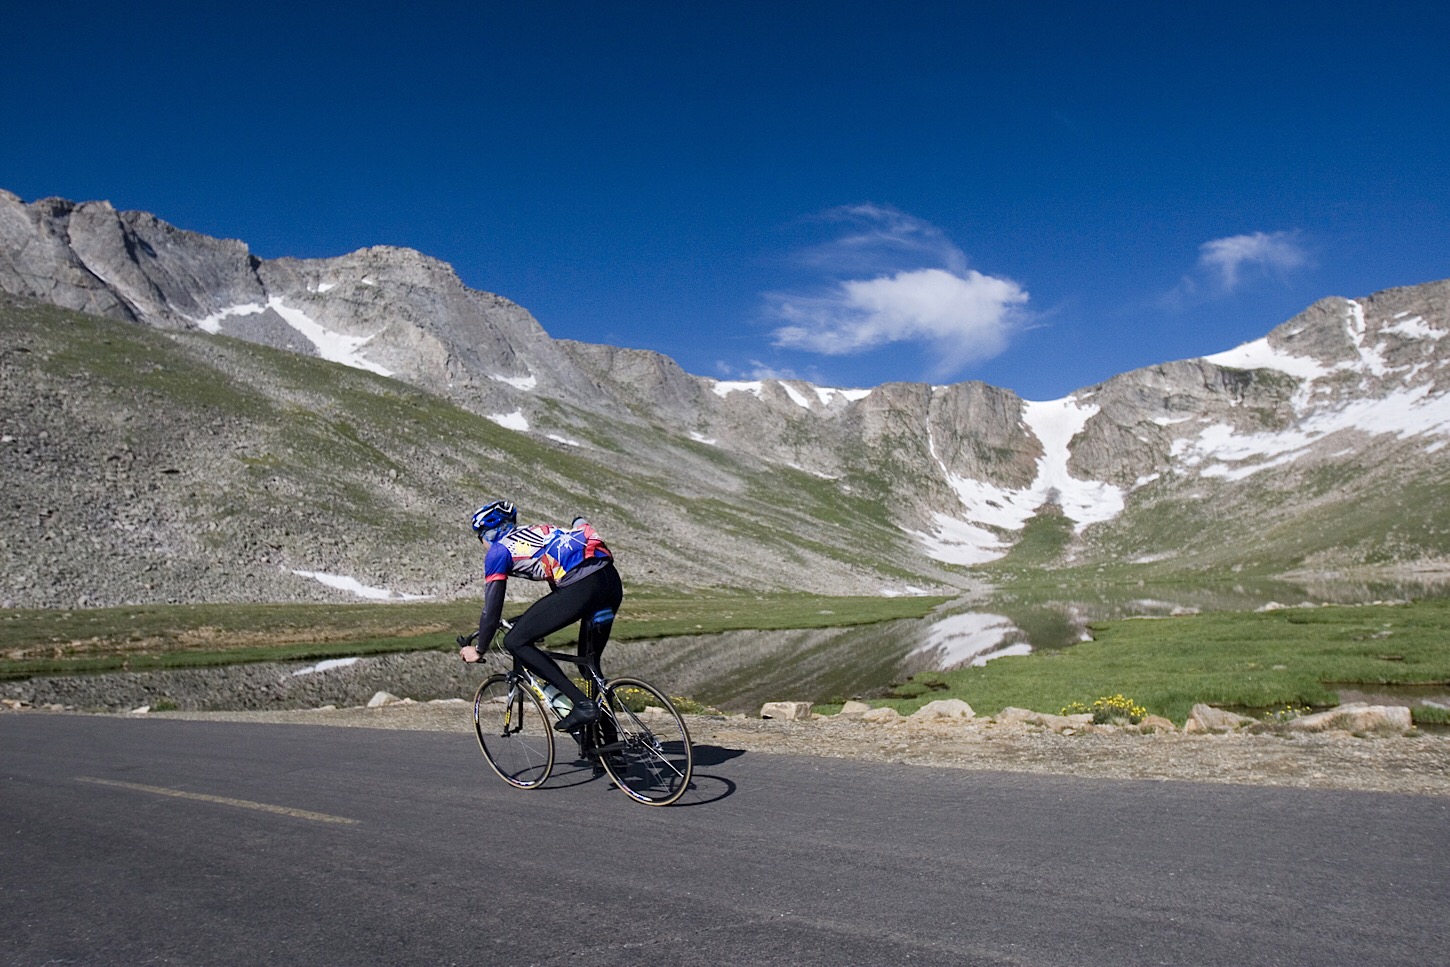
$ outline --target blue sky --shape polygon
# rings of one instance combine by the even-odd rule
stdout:
[[[1220,351],[1260,335],[1324,295],[1352,296],[1450,277],[1450,5],[1438,2],[1122,3],[583,2],[493,3],[76,3],[10,5],[0,37],[0,186],[30,201],[51,195],[149,211],[182,228],[245,241],[262,258],[334,256],[377,243],[412,247],[453,264],[465,282],[525,305],[553,336],[662,351],[697,375],[737,379],[786,374],[833,386],[862,387],[897,380],[981,380],[1047,400],[1137,366]]]

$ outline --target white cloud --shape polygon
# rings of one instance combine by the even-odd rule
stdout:
[[[1201,244],[1198,265],[1201,270],[1217,279],[1225,291],[1234,291],[1241,283],[1243,270],[1247,267],[1260,268],[1269,272],[1282,274],[1307,265],[1309,261],[1307,254],[1297,241],[1293,233],[1281,231],[1272,233],[1257,232],[1212,240]]]
[[[996,355],[1005,348],[1018,307],[1026,303],[1029,294],[1013,281],[986,276],[971,269],[962,277],[940,269],[923,269],[865,280],[845,281],[827,295],[811,297],[780,296],[775,307],[778,316],[788,323],[774,331],[775,345],[835,355],[853,354],[894,342],[923,340],[933,343],[948,368]]]
[[[1011,333],[1020,325],[1029,295],[1018,283],[966,268],[966,257],[937,227],[894,209],[867,204],[829,211],[823,220],[849,223],[849,231],[802,254],[803,263],[822,274],[838,277],[810,293],[776,293],[766,296],[770,315],[784,324],[772,331],[774,345],[832,355],[858,354],[893,342],[922,342],[931,346],[937,375],[951,375],[969,363],[997,355],[1006,348]]]

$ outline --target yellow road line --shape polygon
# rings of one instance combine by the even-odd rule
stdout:
[[[127,782],[81,776],[76,777],[78,781],[145,792],[167,796],[233,806],[278,814],[313,821],[347,825],[358,824],[358,820],[288,807],[250,801]]]

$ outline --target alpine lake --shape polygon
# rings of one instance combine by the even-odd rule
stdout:
[[[738,631],[611,643],[604,662],[612,674],[639,673],[722,711],[756,714],[765,702],[791,700],[825,704],[883,696],[916,674],[982,664],[1001,657],[1070,648],[1091,638],[1092,623],[1133,617],[1162,618],[1208,612],[1241,612],[1284,608],[1397,602],[1450,596],[1450,576],[1438,575],[1427,579],[1363,582],[1335,579],[1292,581],[1266,579],[1210,585],[1105,585],[1084,590],[1081,585],[985,592],[944,605],[925,618],[834,628],[776,631]],[[1450,708],[1450,685],[1346,686],[1339,700]]]

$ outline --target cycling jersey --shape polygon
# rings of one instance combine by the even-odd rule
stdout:
[[[572,582],[612,557],[609,551],[590,523],[584,522],[567,529],[545,524],[516,528],[489,545],[485,560],[485,583],[505,581],[511,576],[547,582],[554,588]]]

